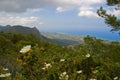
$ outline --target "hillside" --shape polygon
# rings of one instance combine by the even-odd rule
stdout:
[[[41,34],[50,39],[51,39],[52,42],[62,45],[77,45],[85,43],[84,42],[84,39],[83,41],[84,37],[85,36],[80,36],[67,34],[63,33],[52,33],[46,32],[42,32]]]
[[[62,46],[67,45],[65,46],[70,45],[75,45],[84,44],[84,40],[83,40],[85,36],[79,36],[81,35],[76,36],[78,35],[73,35],[62,33],[55,33],[45,32],[41,32],[35,27],[32,28],[24,26],[19,25],[11,26],[9,25],[5,26],[1,26],[0,24],[0,31],[1,31],[9,33],[18,33],[26,35],[28,34],[32,34],[38,37],[39,38],[41,38],[43,40],[54,43],[60,45],[64,45]],[[105,43],[109,44],[109,43],[113,41],[104,40]]]
[[[18,25],[12,26],[9,25],[5,26],[0,26],[0,31],[2,31],[10,33],[10,32],[15,33],[29,34],[33,34],[40,38],[49,42],[50,42],[61,45],[76,45],[83,44],[84,43],[83,38],[85,37],[81,36],[78,36],[66,34],[60,33],[48,33],[42,32],[42,33],[35,27],[32,28],[24,26]]]
[[[120,47],[119,43],[113,42],[108,44],[104,44],[103,40],[97,39],[93,37],[88,36],[84,38],[84,46],[83,44],[75,46],[63,46],[57,45],[44,41],[37,37],[33,35],[28,35],[30,34],[25,35],[18,33],[10,33],[0,32],[0,80],[119,80],[120,78]]]
[[[33,34],[42,39],[47,39],[42,35],[41,34],[37,28],[35,27],[32,28],[24,26],[18,25],[16,25],[12,26],[8,25],[6,26],[0,26],[0,31],[2,31],[10,33],[10,32],[15,33],[28,34]]]

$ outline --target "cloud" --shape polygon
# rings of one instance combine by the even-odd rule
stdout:
[[[56,8],[56,11],[59,13],[64,12],[72,9],[69,7],[60,7],[60,6]]]
[[[24,12],[28,10],[26,9],[34,9],[39,8],[43,5],[42,4],[40,1],[42,0],[0,0],[0,11],[11,12],[15,12],[19,13],[20,12]]]
[[[110,14],[117,16],[120,16],[120,10],[116,10],[114,6],[110,7],[112,6],[109,6],[103,9],[107,10],[107,13]]]
[[[36,14],[42,11],[44,9],[38,8],[34,9],[27,9],[26,12],[19,13],[13,12],[6,12],[4,11],[0,12],[0,25],[9,25],[7,24],[12,25],[21,25],[33,27],[34,26],[38,26],[42,24],[43,24],[43,23],[40,17],[38,16],[34,16],[34,14]]]
[[[24,17],[16,16],[14,17],[1,17],[0,20],[0,24],[3,25],[8,25],[6,24],[13,25],[20,25],[29,26],[33,26],[43,24],[40,19],[41,18],[31,16],[29,17]]]
[[[76,6],[85,5],[91,5],[101,3],[104,1],[102,0],[61,0],[58,2],[63,4],[70,5],[78,5]]]
[[[114,10],[113,14],[117,16],[120,16],[120,10],[116,10],[118,11]]]
[[[80,7],[79,10],[78,16],[88,17],[93,18],[94,17],[98,17],[97,13],[96,13],[92,7],[88,6],[83,6],[85,7]]]
[[[60,0],[59,3],[60,7],[59,5],[56,9],[57,12],[63,12],[78,8],[79,9],[78,16],[87,17],[91,18],[95,18],[96,17],[97,19],[98,15],[96,13],[97,9],[94,5],[103,3],[105,1],[101,0]],[[96,8],[91,8],[94,7]]]
[[[39,12],[43,10],[42,8],[38,8],[34,9],[27,9],[26,13],[27,12],[34,13]]]
[[[78,15],[78,16],[91,17],[97,17],[97,15],[95,9],[90,9],[92,6],[97,4],[101,4],[104,0],[0,0],[0,15],[1,19],[0,20],[0,24],[6,24],[5,22],[7,22],[7,24],[14,24],[28,25],[32,24],[31,25],[35,24],[33,25],[43,24],[40,18],[32,15],[37,14],[35,13],[39,12],[45,8],[54,7],[56,8],[57,13],[59,13],[72,10],[74,9],[78,9],[79,10]],[[86,7],[86,8],[83,6],[89,6],[90,8]],[[5,17],[2,17],[3,16]]]
[[[88,10],[89,11],[80,11],[78,14],[78,16],[88,17],[93,18],[94,17],[98,17],[96,13]]]
[[[0,0],[0,11],[11,12],[19,12],[17,13],[22,12],[28,11],[26,10],[29,9],[35,9],[38,8],[36,9],[41,8],[48,6],[54,6],[54,7],[58,6],[65,7],[63,6],[74,7],[84,5],[91,5],[101,3],[104,1],[102,0]],[[59,10],[59,7],[58,8]]]
[[[57,12],[61,12],[65,11],[62,7],[58,7],[56,8]]]
[[[120,16],[120,10],[108,10],[109,15],[110,14],[114,14],[116,16]]]

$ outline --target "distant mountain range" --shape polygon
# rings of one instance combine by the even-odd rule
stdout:
[[[26,34],[33,34],[42,39],[47,41],[62,45],[74,45],[83,44],[84,42],[83,38],[85,37],[83,36],[77,36],[61,33],[50,33],[46,32],[45,34],[45,32],[41,32],[35,27],[32,28],[24,26],[18,25],[10,26],[12,25],[2,26],[0,24],[0,31],[9,32],[19,33]]]
[[[28,34],[33,34],[42,39],[47,39],[42,35],[41,34],[37,28],[36,27],[32,28],[24,26],[18,25],[12,26],[8,25],[6,26],[0,26],[0,31],[9,32],[10,33],[11,32],[15,33]]]

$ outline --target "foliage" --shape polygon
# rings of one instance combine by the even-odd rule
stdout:
[[[47,42],[42,40],[31,34],[25,35],[14,33],[8,33],[0,32],[0,46],[1,44],[0,48],[0,66],[7,68],[8,68],[8,72],[11,73],[11,76],[3,78],[2,79],[2,76],[0,80],[119,80],[120,78],[120,44],[119,42],[105,43],[103,40],[97,39],[93,37],[88,36],[84,38],[86,44],[82,44],[77,46],[62,46]],[[1,67],[0,70],[0,74],[2,74],[3,73]],[[22,49],[23,51],[20,50]]]
[[[119,20],[118,16],[116,16],[113,14],[108,14],[106,10],[103,9],[103,7],[100,7],[100,8],[97,12],[99,16],[105,19],[105,23],[112,27],[112,30],[111,31],[120,31],[120,18]],[[107,0],[107,5],[110,6],[115,6],[116,11],[117,10],[120,10],[120,0]],[[119,33],[120,33],[120,32],[119,32]]]

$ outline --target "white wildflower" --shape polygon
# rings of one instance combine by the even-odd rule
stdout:
[[[65,80],[68,80],[69,77],[70,76],[66,75]]]
[[[64,72],[61,74],[65,75],[68,73]]]
[[[8,71],[8,68],[3,68],[4,71]]]
[[[118,76],[117,76],[112,79],[116,80],[118,79]]]
[[[64,72],[61,74],[60,75],[59,79],[64,80],[62,79],[67,80],[68,80],[69,77],[66,72]]]
[[[64,59],[60,59],[60,62],[64,62],[66,60]]]
[[[0,74],[0,77],[8,77],[12,74],[11,73],[8,73],[4,74]]]
[[[47,68],[44,67],[41,69],[45,70]]]
[[[50,63],[45,63],[45,67],[47,68],[52,66],[51,65]]]
[[[22,54],[29,52],[31,49],[31,45],[28,45],[24,47],[20,50],[20,53],[24,53]]]
[[[86,57],[89,58],[90,56],[90,54],[87,54]]]
[[[94,74],[98,72],[98,70],[94,70],[93,72]]]
[[[82,73],[82,70],[80,70],[76,72],[79,74]]]
[[[49,68],[50,66],[51,68],[51,64],[49,63],[45,63],[44,67],[42,69],[44,70]]]
[[[6,77],[10,76],[12,74],[10,73],[6,73]]]
[[[91,79],[88,80],[98,80],[93,78]]]

